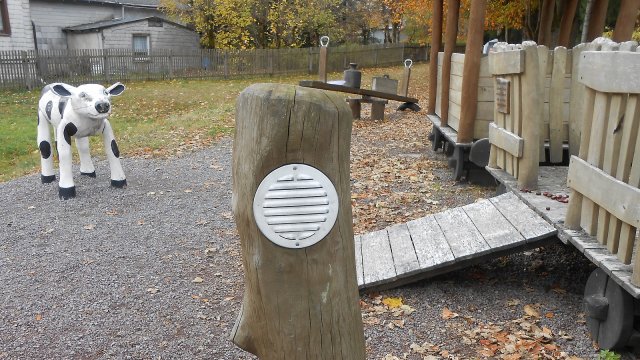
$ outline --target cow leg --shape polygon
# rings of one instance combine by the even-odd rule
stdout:
[[[80,171],[81,175],[83,175],[95,178],[96,177],[95,168],[90,155],[89,138],[87,137],[76,137],[75,140],[79,155],[80,161]]]
[[[121,165],[119,157],[120,156],[118,147],[109,121],[105,119],[105,123],[103,131],[103,139],[105,150],[105,152],[109,162],[111,174],[111,186],[119,188],[126,187],[127,184],[124,172]]]
[[[42,183],[50,183],[55,180],[55,175],[53,165],[53,158],[51,142],[51,132],[47,118],[38,111],[37,141],[41,157],[41,179]]]
[[[57,139],[58,137],[57,145],[59,160],[60,179],[59,184],[59,197],[65,200],[76,196],[75,184],[73,179],[72,168],[71,136],[75,135],[77,128],[73,123],[64,123],[64,122],[59,125],[57,130],[58,134]]]

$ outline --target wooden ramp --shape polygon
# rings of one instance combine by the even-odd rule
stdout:
[[[382,230],[356,236],[355,241],[357,280],[360,289],[380,288],[389,288],[452,271],[511,253],[541,246],[548,241],[556,239],[557,230],[538,214],[532,210],[514,194],[511,192],[461,207],[451,209]]]

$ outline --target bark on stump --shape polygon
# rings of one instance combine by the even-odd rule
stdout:
[[[231,334],[232,341],[239,347],[264,359],[349,359],[360,360],[365,359],[364,339],[356,277],[350,193],[350,142],[352,119],[351,113],[343,98],[337,94],[315,89],[275,84],[255,84],[244,90],[236,102],[236,128],[233,156],[233,201],[234,215],[241,241],[245,274],[245,290],[241,312]],[[287,248],[277,245],[264,236],[255,221],[253,207],[254,196],[262,180],[274,170],[288,164],[306,164],[322,172],[332,182],[338,196],[337,220],[327,235],[316,244],[303,248]]]

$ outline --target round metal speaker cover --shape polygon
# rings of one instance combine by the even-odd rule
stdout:
[[[255,194],[253,205],[254,217],[261,232],[271,241],[280,246],[288,248],[304,248],[312,245],[323,239],[333,227],[337,218],[338,208],[338,198],[337,193],[330,179],[320,171],[313,167],[303,164],[288,164],[274,170],[266,176],[260,184]]]

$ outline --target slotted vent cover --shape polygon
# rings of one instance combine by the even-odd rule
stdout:
[[[276,169],[265,177],[259,186],[254,197],[253,208],[255,220],[260,230],[269,240],[278,245],[288,248],[302,248],[310,246],[322,240],[333,227],[337,218],[338,206],[338,198],[335,188],[330,180],[320,171],[310,166],[303,164],[288,164]]]

